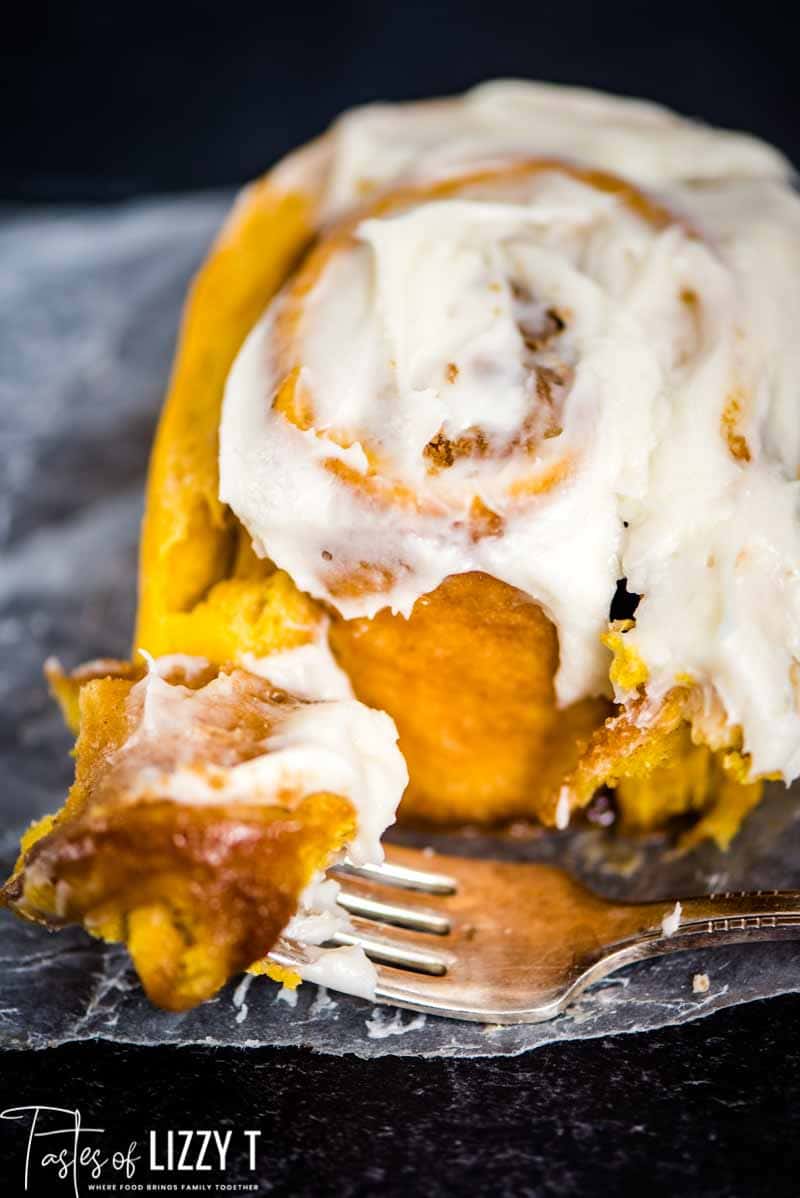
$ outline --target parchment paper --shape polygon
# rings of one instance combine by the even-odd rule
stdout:
[[[59,806],[71,776],[70,739],[41,679],[42,660],[54,652],[69,666],[96,655],[126,655],[133,618],[136,544],[147,451],[167,376],[184,289],[221,219],[231,197],[214,195],[81,211],[4,212],[0,221],[0,525],[0,686],[2,771],[0,857],[6,871],[13,864],[19,832],[32,818]],[[548,1024],[504,1029],[463,1024],[380,1008],[304,984],[293,1008],[274,984],[263,978],[238,979],[209,1004],[184,1015],[165,1014],[146,1003],[123,949],[99,945],[76,928],[53,935],[0,912],[0,1046],[37,1048],[93,1037],[138,1044],[309,1045],[320,1051],[375,1056],[386,1053],[457,1056],[511,1054],[556,1041],[654,1028],[702,1016],[721,1007],[800,989],[800,946],[789,943],[686,953],[632,967],[590,991],[568,1015]],[[586,825],[564,834],[544,834],[522,824],[495,836],[468,830],[449,837],[422,835],[422,841],[446,851],[562,862],[601,892],[617,897],[666,898],[711,890],[800,886],[800,802],[776,786],[726,856],[709,845],[681,860],[666,860],[665,841],[626,842],[612,831]],[[703,971],[711,978],[707,994],[693,994],[692,976]]]

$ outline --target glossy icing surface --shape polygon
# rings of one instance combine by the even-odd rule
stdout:
[[[561,704],[609,690],[609,653],[601,642],[618,578],[642,598],[626,642],[643,662],[654,705],[673,685],[690,680],[738,726],[755,773],[780,772],[789,780],[800,772],[800,536],[797,513],[800,274],[800,206],[781,156],[750,138],[702,127],[646,104],[538,85],[498,83],[451,101],[358,110],[345,116],[321,143],[277,168],[276,181],[316,189],[320,220],[329,221],[384,188],[412,187],[403,202],[374,204],[303,267],[302,286],[290,281],[252,332],[229,377],[221,427],[221,495],[251,532],[255,547],[289,572],[299,587],[354,618],[390,607],[404,613],[449,575],[479,569],[532,595],[558,627],[560,657],[556,686]]]

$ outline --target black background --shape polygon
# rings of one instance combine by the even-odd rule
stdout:
[[[362,0],[352,4],[224,0],[172,3],[168,0],[66,0],[48,5],[20,1],[5,8],[0,33],[4,88],[0,196],[27,199],[104,199],[155,190],[200,188],[235,183],[259,173],[284,151],[320,131],[342,108],[370,100],[411,98],[457,91],[488,77],[517,76],[592,86],[658,100],[714,123],[746,129],[767,137],[800,161],[796,31],[787,24],[790,8],[769,3],[593,3],[576,0],[466,0],[462,3]]]
[[[209,3],[62,3],[19,5],[3,15],[0,36],[3,83],[0,202],[113,202],[148,192],[230,186],[258,173],[289,147],[317,133],[342,107],[378,98],[396,99],[454,92],[487,77],[512,75],[575,83],[661,100],[692,116],[765,135],[800,162],[796,35],[783,5],[690,5],[478,2],[337,5]],[[797,1105],[800,1087],[800,999],[788,998],[725,1012],[689,1026],[641,1036],[551,1047],[523,1058],[500,1061],[337,1060],[302,1051],[133,1050],[98,1044],[0,1057],[0,1107],[33,1102],[81,1106],[85,1116],[125,1136],[142,1136],[148,1127],[261,1127],[261,1192],[281,1194],[578,1194],[795,1195],[800,1191]],[[13,1124],[0,1123],[6,1194],[22,1193],[20,1132]],[[71,1191],[50,1183],[48,1196]]]

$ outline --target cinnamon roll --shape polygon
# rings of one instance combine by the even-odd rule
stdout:
[[[80,921],[94,933],[127,941],[150,995],[165,1006],[189,1006],[268,951],[299,905],[308,916],[317,901],[314,880],[338,852],[373,860],[402,793],[401,815],[438,822],[533,817],[560,828],[602,788],[613,788],[626,825],[651,829],[680,814],[696,817],[685,844],[710,836],[725,846],[770,776],[790,782],[800,771],[800,538],[797,509],[800,435],[795,417],[800,305],[800,206],[781,155],[750,137],[708,129],[647,104],[543,85],[499,82],[450,100],[355,110],[244,193],[195,283],[151,466],[142,544],[137,645],[152,656],[151,665],[103,665],[52,680],[68,712],[81,715],[76,785],[62,814],[30,832],[4,900],[35,919]],[[147,722],[164,701],[169,735]]]
[[[21,915],[53,927],[76,921],[104,940],[125,940],[149,997],[160,1006],[181,1011],[209,997],[230,977],[266,955],[330,860],[346,847],[355,862],[379,858],[381,835],[392,818],[407,777],[390,718],[348,698],[307,701],[250,672],[175,655],[141,667],[122,662],[91,663],[69,679],[51,664],[53,686],[77,700],[80,718],[75,782],[62,812],[35,825],[24,839],[17,870],[5,888],[5,898]],[[358,990],[367,962],[357,961],[349,964]],[[286,977],[275,965],[273,976]]]

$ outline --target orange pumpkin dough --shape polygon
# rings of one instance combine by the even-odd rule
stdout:
[[[437,821],[487,821],[523,815],[548,814],[546,804],[594,731],[611,711],[605,700],[586,700],[561,711],[555,705],[553,679],[559,658],[555,628],[535,602],[521,592],[484,574],[472,573],[450,577],[432,593],[418,600],[409,619],[383,611],[371,620],[333,621],[329,643],[362,702],[388,711],[396,721],[411,780],[402,805],[405,815]]]

